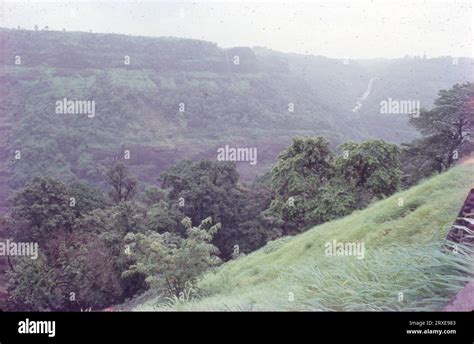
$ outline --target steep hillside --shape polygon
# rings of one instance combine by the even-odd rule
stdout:
[[[474,164],[467,163],[434,177],[412,188],[375,203],[363,210],[341,219],[323,224],[295,237],[284,237],[249,255],[227,263],[214,272],[207,273],[200,283],[199,295],[194,299],[172,302],[165,299],[152,299],[138,306],[135,310],[345,310],[440,310],[473,276],[473,259],[468,256],[468,248],[459,247],[457,255],[441,250],[445,237],[469,190],[474,184]],[[340,242],[364,242],[365,254],[362,260],[354,256],[325,256],[325,243]]]

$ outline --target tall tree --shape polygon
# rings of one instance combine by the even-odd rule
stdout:
[[[110,192],[110,196],[116,204],[132,199],[135,195],[137,186],[137,181],[135,177],[130,174],[126,166],[122,162],[118,162],[114,167],[110,169],[107,175],[112,188]]]
[[[275,197],[267,214],[276,225],[282,226],[284,234],[289,234],[304,230],[308,224],[313,224],[323,221],[314,215],[319,205],[315,201],[318,197],[322,186],[334,176],[333,155],[329,147],[329,142],[323,137],[309,138],[298,137],[293,139],[292,145],[280,154],[277,162],[272,171],[272,186],[275,193]],[[312,218],[309,223],[308,218]]]
[[[219,248],[223,256],[230,257],[235,241],[231,241],[230,231],[237,227],[241,220],[240,215],[242,207],[242,194],[237,185],[239,177],[235,164],[230,162],[221,162],[203,161],[199,162],[183,161],[162,174],[162,187],[169,191],[169,198],[173,208],[176,204],[184,215],[189,217],[195,226],[207,217],[211,217],[222,224],[222,228],[213,239],[213,244]]]
[[[402,167],[404,173],[403,182],[404,186],[409,186],[421,179],[437,172],[442,172],[455,164],[456,160],[471,153],[473,149],[473,145],[471,141],[474,121],[474,83],[457,84],[448,90],[441,90],[431,110],[421,110],[419,117],[410,117],[410,123],[420,131],[423,137],[405,145],[401,155]]]

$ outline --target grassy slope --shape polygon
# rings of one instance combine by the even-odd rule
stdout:
[[[227,263],[214,272],[206,273],[199,285],[199,298],[186,302],[176,302],[166,305],[155,299],[139,305],[135,310],[277,310],[427,310],[440,309],[468,279],[468,275],[472,268],[472,261],[462,255],[444,254],[438,249],[470,188],[474,185],[473,165],[463,165],[428,180],[410,189],[373,204],[368,208],[341,219],[317,226],[299,236],[282,238],[249,255]],[[327,257],[324,253],[324,244],[333,240],[345,242],[361,241],[365,243],[366,259],[359,260],[354,257]],[[404,206],[397,206],[400,197],[404,202]],[[404,292],[403,301],[399,301],[400,292]]]

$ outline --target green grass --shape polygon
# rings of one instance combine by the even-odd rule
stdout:
[[[216,270],[205,274],[199,284],[198,292],[184,301],[169,302],[156,298],[136,306],[133,310],[330,310],[341,311],[364,310],[440,310],[447,301],[472,278],[473,261],[468,248],[461,248],[457,254],[448,253],[441,249],[445,237],[473,183],[473,165],[457,166],[446,173],[434,177],[410,189],[374,203],[367,208],[340,219],[317,226],[297,236],[281,238],[246,256],[227,263]],[[365,259],[358,259],[353,256],[330,257],[325,255],[325,243],[334,241],[342,242],[363,242],[365,246]],[[403,198],[403,207],[397,203]]]

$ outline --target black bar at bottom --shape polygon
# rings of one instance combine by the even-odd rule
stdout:
[[[434,313],[361,313],[357,312],[335,313],[308,312],[304,313],[260,312],[245,313],[193,312],[182,313],[174,312],[157,313],[147,312],[95,312],[73,313],[13,313],[0,313],[0,344],[21,343],[65,343],[83,341],[87,343],[102,339],[109,343],[116,341],[122,343],[129,340],[133,343],[151,342],[155,343],[188,340],[200,340],[225,342],[237,340],[241,342],[253,341],[257,339],[285,341],[286,337],[291,343],[302,342],[331,342],[338,343],[344,340],[356,342],[368,339],[396,341],[402,343],[410,342],[421,343],[474,343],[474,313],[456,313],[452,312]],[[54,321],[54,337],[53,328],[51,321]]]

